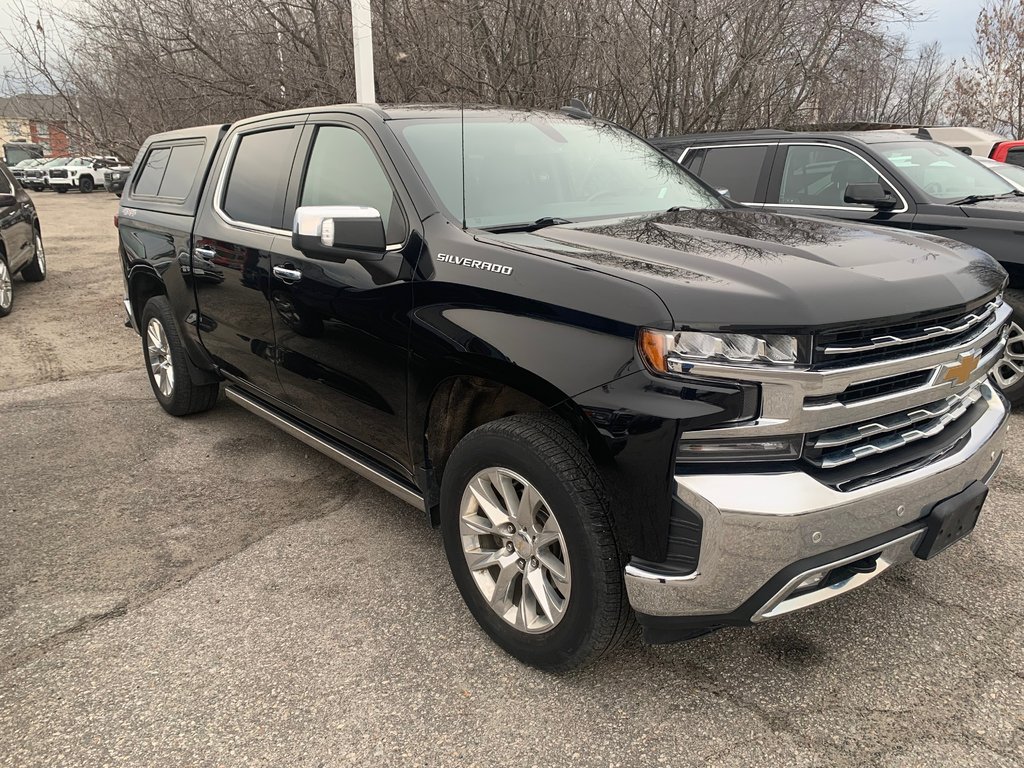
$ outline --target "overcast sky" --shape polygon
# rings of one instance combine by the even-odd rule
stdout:
[[[917,6],[928,20],[917,23],[909,31],[911,38],[918,43],[926,43],[936,40],[940,41],[947,55],[958,58],[966,55],[970,52],[973,45],[975,22],[983,4],[983,0],[917,0]]]

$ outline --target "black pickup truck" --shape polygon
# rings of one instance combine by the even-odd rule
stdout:
[[[138,332],[155,397],[174,416],[211,409],[224,382],[226,397],[417,507],[441,532],[455,581],[476,620],[501,647],[525,662],[553,671],[574,667],[613,649],[639,621],[649,642],[666,642],[783,615],[855,589],[903,560],[932,557],[972,530],[1002,454],[1007,404],[988,377],[1007,340],[1006,273],[984,252],[939,238],[750,210],[730,203],[629,132],[579,114],[407,107],[338,106],[287,112],[152,136],[139,152],[119,209],[119,237],[128,321]]]

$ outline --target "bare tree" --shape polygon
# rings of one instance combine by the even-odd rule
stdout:
[[[848,120],[906,120],[931,117],[940,111],[942,57],[938,47],[912,53],[905,40],[889,32],[889,22],[911,19],[912,0],[432,0],[373,0],[377,94],[383,102],[493,103],[528,108],[552,108],[580,96],[598,113],[645,135]],[[18,61],[10,86],[58,95],[85,143],[128,154],[151,132],[192,124],[233,120],[246,115],[293,107],[350,101],[354,94],[348,0],[147,0],[87,0],[47,10],[40,19],[20,0],[13,0],[17,33],[5,39]]]

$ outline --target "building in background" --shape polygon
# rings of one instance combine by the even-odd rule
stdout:
[[[0,143],[19,141],[26,141],[41,145],[47,157],[71,155],[75,149],[68,133],[66,120],[61,117],[65,111],[58,97],[31,95],[18,95],[10,97],[0,97]]]

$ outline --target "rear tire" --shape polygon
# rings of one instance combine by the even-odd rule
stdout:
[[[28,282],[40,282],[44,280],[46,276],[46,263],[45,252],[40,233],[37,229],[34,234],[34,257],[32,261],[22,269],[21,274],[24,280]]]
[[[215,405],[219,392],[219,384],[197,384],[193,382],[187,360],[187,353],[182,342],[169,302],[165,296],[155,296],[146,303],[142,316],[142,348],[152,389],[160,405],[171,415],[182,416],[207,411]]]
[[[1006,289],[1003,297],[1013,310],[1010,325],[1010,332],[1003,358],[994,368],[993,377],[997,385],[1012,405],[1020,405],[1024,400],[1024,289]]]
[[[563,421],[549,414],[521,414],[490,422],[471,432],[457,445],[445,467],[441,492],[441,522],[444,544],[455,582],[474,617],[495,643],[522,662],[549,671],[562,672],[590,663],[616,648],[636,628],[623,581],[624,558],[615,541],[608,499],[597,470],[579,439]]]

